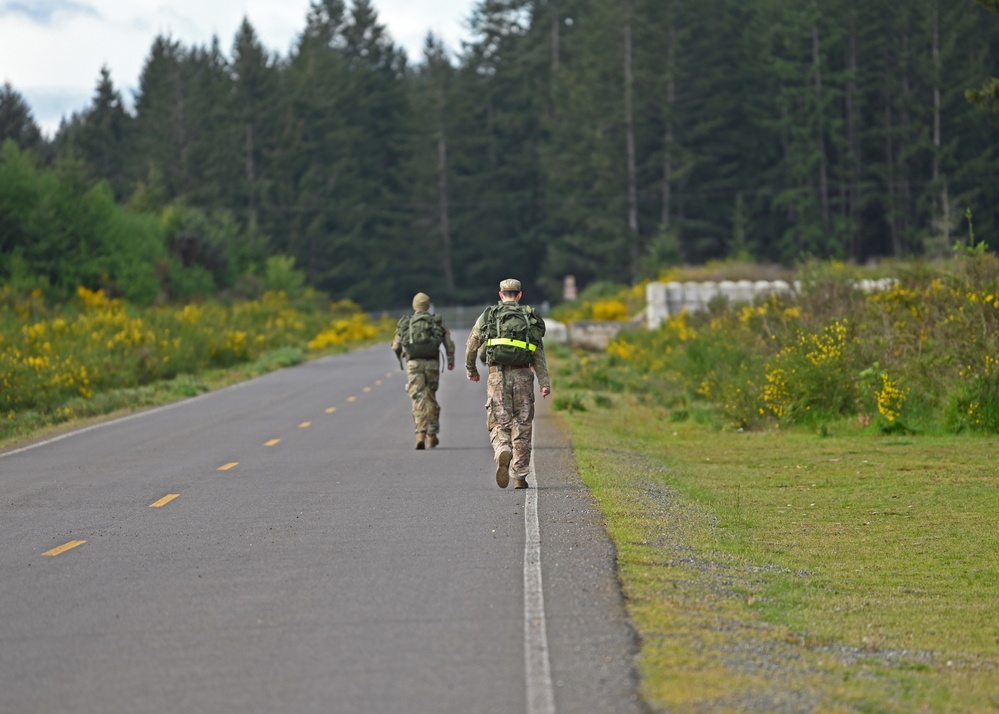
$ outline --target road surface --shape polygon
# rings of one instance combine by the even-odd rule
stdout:
[[[442,377],[442,444],[433,450],[415,452],[405,378],[389,349],[385,345],[300,365],[212,393],[88,428],[0,456],[0,714],[236,712],[498,713],[641,712],[634,666],[635,644],[614,574],[614,554],[593,501],[578,479],[565,433],[540,397],[535,432],[535,490],[497,489],[485,425],[484,384],[467,382],[460,367]]]

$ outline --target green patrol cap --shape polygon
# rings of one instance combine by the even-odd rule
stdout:
[[[504,279],[499,286],[501,291],[508,292],[521,292],[521,284],[519,280],[513,279]]]

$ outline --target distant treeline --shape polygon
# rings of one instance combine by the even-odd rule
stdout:
[[[189,48],[165,35],[153,41],[131,108],[104,69],[90,105],[65,120],[51,141],[42,136],[24,99],[9,84],[0,91],[0,139],[12,140],[0,156],[0,279],[69,295],[80,284],[141,300],[256,289],[270,257],[292,260],[311,286],[374,310],[403,305],[420,289],[439,303],[488,301],[499,279],[512,275],[524,280],[532,300],[558,299],[564,275],[573,274],[582,287],[596,280],[630,283],[673,265],[733,257],[791,264],[805,257],[866,261],[880,257],[942,254],[975,231],[987,240],[999,229],[999,120],[984,105],[995,95],[999,18],[970,0],[478,0],[470,17],[471,42],[456,50],[428,34],[422,59],[412,63],[386,33],[370,0],[314,0],[289,56],[268,53],[247,20],[226,52],[219,42]]]

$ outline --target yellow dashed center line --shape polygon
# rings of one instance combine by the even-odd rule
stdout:
[[[161,507],[165,505],[179,496],[179,494],[169,494],[153,503],[148,507],[153,508],[157,508]]]
[[[372,390],[373,389],[369,386],[367,386],[363,388],[363,392],[368,393],[370,393]]]
[[[282,440],[280,439],[276,438],[268,441],[264,443],[264,446],[268,447],[273,446],[277,444]]]
[[[87,541],[79,540],[75,540],[41,554],[44,556],[55,556],[77,547],[85,543]]]
[[[299,423],[299,428],[307,428],[311,426],[312,422],[307,421],[300,424]]]
[[[356,397],[354,396],[349,396],[346,401],[348,402],[352,402],[356,401]]]
[[[375,385],[377,386],[382,384],[382,379],[381,381],[380,379],[375,381]]]
[[[334,413],[336,410],[336,408],[334,407],[330,407],[325,410],[325,413],[330,414]]]
[[[226,471],[231,469],[238,465],[239,462],[230,462],[225,464],[216,470],[222,471]]]

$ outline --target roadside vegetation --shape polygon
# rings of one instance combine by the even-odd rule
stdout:
[[[996,349],[999,330],[999,260],[972,246],[945,263],[881,265],[896,282],[887,290],[867,294],[856,288],[860,272],[838,264],[813,266],[802,273],[802,292],[746,305],[714,305],[705,313],[674,315],[661,329],[624,331],[603,355],[552,349],[556,405],[571,428],[580,472],[599,502],[618,552],[619,576],[640,641],[644,695],[656,711],[977,712],[999,708],[999,528],[999,480],[994,455],[999,444]],[[628,304],[631,288],[593,299]],[[594,316],[603,308],[581,304],[571,307]]]
[[[265,292],[259,299],[228,302],[212,301],[142,307],[81,287],[72,301],[49,305],[40,289],[22,297],[8,287],[0,290],[0,446],[70,422],[168,402],[303,361],[308,357],[343,351],[351,347],[387,339],[395,325],[392,320],[372,320],[351,301],[333,301],[320,293],[305,288],[290,295],[281,290]]]

